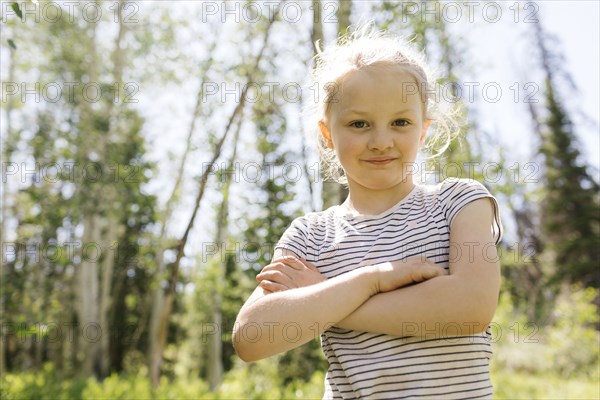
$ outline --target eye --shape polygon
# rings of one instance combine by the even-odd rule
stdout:
[[[398,126],[404,127],[410,125],[410,122],[408,120],[402,119],[398,119],[394,121],[394,123],[398,123],[397,127]]]
[[[354,121],[350,123],[349,126],[361,129],[362,128],[366,127],[366,125],[367,125],[365,121]]]

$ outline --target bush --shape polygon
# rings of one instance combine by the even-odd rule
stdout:
[[[550,325],[540,326],[528,323],[527,319],[513,307],[510,296],[503,292],[493,324],[493,338],[492,378],[496,399],[524,399],[539,398],[564,399],[568,398],[599,399],[599,334],[594,327],[598,322],[597,308],[592,301],[597,294],[596,290],[574,288],[564,292],[557,300]],[[157,389],[153,390],[146,376],[147,370],[141,365],[136,374],[131,370],[125,374],[111,376],[101,382],[91,379],[67,377],[55,371],[52,364],[48,364],[38,373],[5,374],[0,380],[0,398],[9,400],[20,399],[209,399],[321,399],[324,387],[324,370],[317,370],[309,380],[294,379],[284,386],[285,378],[278,367],[281,355],[247,365],[237,358],[233,368],[225,374],[223,383],[216,392],[210,392],[207,383],[200,379],[181,377],[171,381],[164,377]]]
[[[597,307],[592,302],[598,291],[590,288],[583,290],[577,287],[565,289],[558,299],[551,316],[551,324],[543,326],[528,322],[524,316],[516,311],[508,295],[503,292],[493,323],[493,338],[492,379],[494,386],[494,397],[498,399],[530,399],[534,398],[555,399],[599,399],[600,377],[599,367],[600,357],[600,334],[595,328],[598,321]]]
[[[559,299],[554,310],[556,321],[546,332],[548,345],[546,351],[547,362],[552,365],[554,370],[565,377],[582,374],[590,376],[597,372],[600,355],[600,333],[594,328],[599,320],[597,307],[593,302],[597,295],[597,290],[590,288],[583,290],[576,288],[572,292],[563,294]]]
[[[555,399],[559,400],[572,399],[582,399],[591,400],[600,398],[598,379],[592,380],[585,378],[576,378],[574,377],[567,379],[559,375],[551,373],[537,374],[518,372],[508,372],[501,370],[497,370],[493,372],[494,395],[494,399],[507,399],[514,400],[521,399],[525,400],[534,399]]]
[[[179,378],[173,381],[163,377],[158,388],[153,390],[147,376],[140,374],[136,375],[126,374],[120,375],[114,374],[100,382],[94,379],[70,378],[62,376],[54,371],[51,365],[47,365],[44,370],[37,373],[6,374],[0,381],[0,398],[4,400],[31,399],[49,400],[64,399],[87,399],[91,400],[112,399],[161,400],[204,399],[321,399],[323,391],[324,372],[315,373],[309,382],[294,380],[286,386],[281,383],[281,379],[278,375],[277,364],[272,358],[248,365],[240,363],[225,375],[225,380],[217,392],[210,392],[207,383],[199,379],[191,379]]]
[[[40,373],[35,373],[5,374],[0,381],[0,398],[4,400],[29,399],[51,400],[62,399],[76,399],[81,398],[81,394],[86,385],[86,381],[80,378],[66,379],[55,371],[52,363],[47,363]]]
[[[281,356],[276,356],[250,364],[245,364],[238,360],[234,368],[226,374],[223,382],[217,393],[219,399],[321,399],[323,395],[324,385],[324,371],[318,371],[314,373],[309,382],[297,379],[287,385],[283,385],[282,378],[279,373],[277,359]]]

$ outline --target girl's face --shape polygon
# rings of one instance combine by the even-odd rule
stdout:
[[[423,141],[430,121],[423,118],[423,106],[420,95],[421,90],[413,76],[399,66],[372,66],[350,73],[337,87],[337,92],[332,99],[327,117],[318,123],[328,147],[334,149],[347,176],[350,192],[376,190],[375,191],[400,189],[413,184],[411,175],[418,150]]]

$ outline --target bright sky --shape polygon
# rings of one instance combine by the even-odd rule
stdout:
[[[569,72],[579,92],[563,91],[563,102],[576,119],[578,125],[576,131],[580,141],[580,148],[589,162],[598,167],[600,163],[599,123],[600,119],[600,30],[600,3],[596,1],[539,1],[539,17],[544,29],[557,37],[557,49],[564,54],[565,62],[564,69]],[[467,38],[473,46],[473,53],[481,66],[477,74],[481,82],[499,81],[505,93],[510,94],[498,104],[504,110],[500,112],[494,103],[482,102],[489,129],[500,136],[505,144],[511,144],[511,149],[526,159],[531,143],[522,139],[530,136],[530,128],[523,96],[520,103],[515,103],[510,97],[516,93],[509,88],[515,81],[523,84],[530,81],[540,81],[535,72],[537,61],[528,43],[533,41],[532,29],[527,23],[511,23],[502,24],[487,24],[471,32]],[[532,91],[522,90],[522,96]],[[590,120],[584,121],[583,114]]]

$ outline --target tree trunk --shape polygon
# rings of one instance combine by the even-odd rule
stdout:
[[[228,135],[232,125],[240,115],[245,105],[246,94],[249,87],[249,83],[253,82],[252,71],[257,70],[263,54],[267,46],[270,30],[274,21],[274,17],[278,14],[278,10],[273,13],[273,17],[269,22],[265,34],[262,46],[249,73],[248,79],[244,86],[238,104],[231,115],[223,135],[215,147],[211,161],[208,164],[206,169],[200,178],[200,187],[195,202],[192,214],[182,238],[178,242],[176,253],[176,258],[171,268],[168,286],[166,289],[163,305],[157,317],[156,330],[150,333],[152,342],[155,345],[150,349],[149,372],[153,386],[157,387],[159,383],[160,373],[160,366],[162,362],[162,354],[166,345],[168,323],[172,311],[178,278],[180,262],[184,255],[184,249],[204,195],[209,175],[221,153],[223,145]]]
[[[152,361],[157,359],[156,351],[158,344],[158,338],[157,334],[159,330],[160,313],[164,306],[165,296],[165,291],[161,284],[166,268],[164,261],[164,252],[167,246],[163,238],[166,238],[167,230],[167,225],[171,218],[172,213],[179,198],[180,187],[183,180],[186,162],[192,148],[192,139],[196,128],[196,124],[202,112],[202,99],[204,95],[202,83],[196,97],[196,102],[186,140],[186,144],[177,172],[174,186],[165,206],[165,210],[160,221],[161,230],[159,236],[160,240],[157,246],[155,261],[156,265],[155,279],[156,285],[149,303],[151,308],[149,330],[149,347],[148,358],[152,377],[160,367],[159,365],[152,366]],[[213,64],[214,59],[212,55],[219,40],[214,40],[208,52],[207,61],[202,67],[201,77],[200,82],[206,82],[209,71]],[[145,321],[143,321],[142,325],[145,325]]]
[[[208,381],[211,391],[215,391],[222,381],[223,375],[223,362],[222,358],[223,350],[221,335],[223,327],[222,319],[222,297],[219,285],[223,284],[226,280],[225,273],[225,265],[226,261],[222,256],[222,250],[217,257],[219,257],[218,265],[218,269],[212,291],[212,322],[217,328],[217,334],[211,336],[211,338],[208,349]],[[226,173],[223,191],[223,199],[219,210],[217,224],[217,231],[215,237],[215,242],[223,249],[227,245],[229,214],[229,197],[231,182],[231,175]],[[237,155],[237,148],[242,122],[244,119],[242,114],[237,122],[237,126],[233,141],[233,151],[227,167],[227,171],[233,170]]]
[[[102,248],[104,255],[102,262],[102,281],[100,301],[100,324],[103,333],[101,339],[101,352],[100,377],[103,378],[107,376],[110,368],[110,338],[114,336],[109,334],[111,327],[109,313],[112,303],[111,298],[111,294],[114,266],[117,255],[113,253],[119,250],[107,240]],[[106,237],[110,240],[118,235],[117,225],[109,222]],[[118,324],[123,321],[117,321]]]
[[[105,216],[111,219],[108,224],[107,231],[102,233],[104,238],[102,248],[104,257],[102,261],[102,278],[101,295],[99,305],[100,323],[103,333],[101,338],[100,369],[99,374],[101,378],[108,376],[110,369],[110,340],[119,337],[109,334],[112,326],[109,314],[112,307],[112,286],[115,263],[117,259],[116,253],[119,249],[114,247],[115,239],[121,235],[123,230],[120,221],[121,210],[110,209]],[[119,0],[118,15],[119,27],[112,55],[114,64],[113,69],[113,78],[116,86],[122,88],[124,62],[123,41],[126,31],[123,14],[123,0]],[[115,101],[109,101],[106,106],[105,115],[109,120],[108,131],[104,134],[105,138],[101,142],[106,146],[106,139],[119,134],[118,129],[114,121],[119,118],[119,109],[115,107]],[[105,196],[113,195],[117,197],[116,190],[105,192]],[[100,150],[105,156],[105,147]]]
[[[351,18],[352,0],[339,0],[339,5],[336,11],[338,23],[338,35],[342,35],[346,33],[351,23]]]
[[[12,111],[14,108],[14,99],[11,95],[5,105],[6,118],[5,122],[6,132],[5,142],[0,146],[3,152],[2,157],[3,162],[8,163],[12,156],[6,148],[13,147],[13,143],[5,143],[13,141],[14,136],[12,130]],[[4,284],[10,280],[12,276],[12,266],[9,262],[7,265],[3,265],[0,272],[0,327],[4,327],[6,323],[11,319],[6,315],[5,302],[6,301]],[[8,241],[6,236],[7,228],[7,219],[9,207],[7,206],[8,194],[7,182],[3,179],[0,185],[2,188],[1,192],[0,231],[0,243],[4,244]],[[5,370],[6,352],[5,348],[6,338],[4,334],[5,329],[0,329],[0,378],[3,377]],[[8,82],[15,82],[14,73],[14,59],[15,51],[9,45],[8,70]]]
[[[153,384],[156,388],[159,384],[160,372],[160,367],[162,360],[162,353],[166,344],[166,340],[168,323],[172,309],[178,277],[179,266],[191,230],[193,226],[204,195],[208,178],[217,160],[221,156],[222,147],[228,135],[232,124],[241,112],[245,104],[244,99],[246,95],[246,89],[242,93],[241,99],[231,116],[225,132],[220,140],[217,144],[211,160],[208,164],[208,166],[201,176],[199,189],[192,214],[182,238],[178,242],[176,258],[171,267],[168,286],[162,302],[162,307],[155,307],[159,310],[156,321],[155,331],[151,332],[151,343],[155,343],[150,349],[150,376]],[[245,88],[249,86],[245,84]]]
[[[97,207],[85,206],[82,214],[83,229],[81,262],[78,268],[77,291],[79,302],[78,318],[79,330],[82,335],[79,348],[82,354],[82,371],[85,376],[97,376],[100,369],[100,359],[101,351],[99,338],[103,333],[99,324],[99,280],[98,261],[96,251],[97,247],[101,242],[102,220]],[[89,78],[91,82],[98,82],[98,57],[96,44],[97,32],[97,24],[93,24],[91,28],[90,47],[90,61],[88,65]],[[90,146],[97,146],[98,135],[96,131],[90,131],[86,142],[81,142],[78,151],[82,161],[87,162]],[[92,119],[95,112],[89,103],[83,102],[82,120]],[[93,187],[89,194],[89,198],[94,199],[96,205],[102,204],[99,195]],[[100,155],[100,160],[104,159]]]
[[[79,266],[78,288],[79,306],[79,332],[82,332],[81,344],[80,348],[83,354],[83,373],[87,376],[96,375],[99,370],[99,365],[98,358],[100,354],[99,338],[98,335],[107,334],[109,332],[100,332],[98,302],[99,296],[98,265],[94,250],[90,244],[96,244],[100,243],[100,236],[102,219],[96,214],[88,215],[84,216],[83,222],[84,230],[82,241],[82,249],[86,250],[81,254],[81,263]]]

